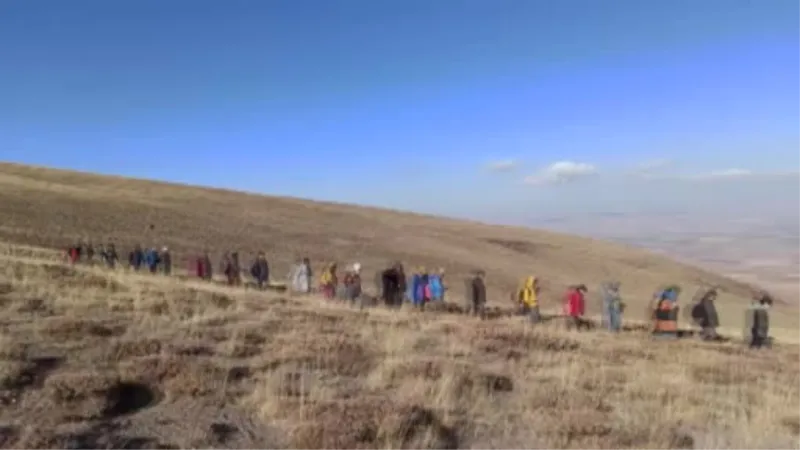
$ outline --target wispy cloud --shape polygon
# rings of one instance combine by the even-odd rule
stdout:
[[[756,178],[760,179],[771,178],[775,178],[796,177],[800,176],[800,170],[794,169],[779,171],[754,171],[749,169],[735,168],[716,170],[708,172],[688,176],[688,178],[699,180],[728,180],[733,179]]]
[[[570,161],[560,161],[552,164],[529,176],[524,179],[524,183],[533,185],[554,184],[560,184],[577,181],[577,180],[598,174],[597,167],[587,163],[581,163]]]
[[[738,178],[751,176],[755,173],[752,171],[747,169],[735,168],[727,168],[729,169],[714,170],[704,174],[700,174],[699,177],[712,179],[719,178]]]
[[[486,167],[489,171],[494,172],[510,172],[516,170],[519,166],[519,162],[515,160],[511,159],[502,160],[492,161],[487,164]]]

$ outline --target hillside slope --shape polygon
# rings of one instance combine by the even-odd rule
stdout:
[[[582,281],[591,289],[607,278],[620,279],[632,315],[643,315],[644,306],[657,286],[676,281],[691,295],[698,285],[712,283],[721,287],[721,304],[730,304],[730,320],[738,322],[752,290],[748,285],[643,251],[590,239],[537,230],[483,224],[373,208],[254,195],[237,192],[96,175],[11,164],[0,164],[0,241],[59,248],[74,242],[78,238],[88,238],[97,243],[114,240],[122,252],[134,244],[167,245],[173,249],[178,267],[203,248],[209,248],[217,259],[226,250],[240,250],[245,262],[258,250],[266,250],[275,274],[285,273],[290,263],[299,256],[309,256],[317,269],[324,261],[362,262],[366,280],[372,280],[372,274],[392,260],[402,260],[407,266],[446,267],[454,295],[463,290],[463,279],[474,267],[486,270],[491,305],[509,305],[508,295],[523,275],[534,272],[542,279],[544,308],[554,307],[565,285]]]
[[[185,279],[64,263],[54,250],[0,244],[0,448],[124,448],[128,449],[233,448],[435,448],[796,448],[800,437],[798,347],[781,343],[766,351],[749,350],[739,342],[710,343],[689,339],[670,342],[650,340],[645,328],[626,327],[621,334],[565,331],[561,320],[549,320],[532,327],[522,317],[499,317],[486,320],[445,313],[415,313],[412,309],[358,308],[312,296],[288,296]]]

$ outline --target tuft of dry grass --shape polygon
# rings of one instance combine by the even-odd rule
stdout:
[[[659,343],[637,328],[615,336],[602,331],[568,332],[555,320],[533,327],[520,317],[498,316],[488,321],[446,312],[389,311],[381,308],[360,309],[314,297],[291,297],[170,277],[143,275],[82,265],[70,267],[56,261],[48,250],[10,245],[0,256],[0,403],[0,448],[278,448],[746,448],[797,448],[800,437],[800,363],[797,345],[780,343],[771,351],[750,351],[740,342],[708,343],[692,340]]]

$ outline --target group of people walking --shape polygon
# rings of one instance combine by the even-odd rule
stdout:
[[[137,244],[128,254],[128,265],[133,271],[146,270],[152,273],[160,272],[166,275],[170,275],[172,271],[172,258],[169,249],[165,246],[158,250],[154,247],[145,248]],[[114,244],[110,243],[95,247],[89,242],[80,241],[75,245],[68,247],[66,254],[67,260],[73,264],[82,261],[92,264],[101,263],[112,269],[119,265],[119,255]]]
[[[396,308],[407,302],[420,310],[432,302],[443,302],[448,291],[444,267],[432,271],[418,266],[407,275],[401,262],[395,262],[376,272],[374,297],[366,296],[362,288],[361,263],[355,262],[349,265],[340,273],[336,262],[325,264],[315,285],[310,259],[306,257],[296,261],[290,270],[286,287],[294,293],[307,294],[316,290],[327,300],[339,299],[364,305],[366,301],[378,301],[391,308]],[[655,292],[650,306],[653,336],[660,339],[676,339],[680,335],[678,326],[680,285],[669,285]],[[705,340],[719,340],[719,318],[715,304],[718,293],[716,288],[707,288],[699,291],[687,311],[689,320],[700,328],[700,337]],[[767,293],[761,291],[748,310],[747,322],[750,333],[750,346],[758,348],[769,345],[769,309],[773,301]],[[602,325],[611,332],[622,331],[625,304],[620,293],[621,284],[617,281],[609,281],[601,284],[599,294],[602,299]],[[588,289],[584,283],[568,286],[562,297],[562,312],[567,328],[580,330],[591,325],[585,318]],[[147,269],[152,273],[171,274],[172,258],[167,246],[158,251],[153,247],[144,249],[141,245],[135,245],[128,255],[128,266],[133,270]],[[539,279],[532,274],[523,278],[513,296],[520,314],[526,316],[531,323],[539,323],[542,319],[539,302],[540,294]],[[484,271],[476,270],[466,279],[464,312],[484,318],[487,296]],[[119,259],[114,244],[110,243],[96,249],[87,243],[80,242],[67,249],[67,259],[73,263],[84,260],[93,264],[96,253],[105,265],[114,269]],[[238,251],[224,253],[220,263],[220,270],[229,286],[242,285],[242,272]],[[258,289],[265,289],[270,283],[270,267],[264,252],[258,252],[248,271]],[[214,279],[210,254],[206,251],[191,260],[189,272],[204,280]]]

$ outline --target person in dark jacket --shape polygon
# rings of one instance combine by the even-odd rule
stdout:
[[[222,272],[226,277],[229,286],[238,286],[241,282],[240,270],[237,263],[238,261],[238,254],[235,253],[231,254],[226,254],[223,258],[221,265]]]
[[[395,263],[390,267],[386,269],[381,273],[382,289],[381,296],[386,306],[391,308],[398,307],[402,304],[402,298],[404,294],[405,276],[402,271],[402,267],[399,263]]]
[[[394,306],[398,308],[402,306],[405,293],[407,289],[407,280],[405,272],[403,262],[397,261],[394,266],[396,271],[398,275],[398,284],[397,289],[394,300]]]
[[[141,268],[144,263],[144,252],[139,244],[136,244],[133,250],[129,254],[128,261],[130,266],[133,270],[137,271]]]
[[[468,283],[468,289],[467,294],[471,304],[471,309],[472,315],[481,317],[482,319],[485,318],[485,307],[487,299],[486,287],[484,282],[485,274],[482,270],[478,270]]]
[[[159,256],[161,268],[163,274],[169,276],[171,273],[172,265],[172,261],[171,254],[167,246],[163,246],[161,252]]]
[[[719,321],[715,303],[718,294],[716,289],[712,288],[703,294],[699,302],[693,307],[692,316],[695,321],[701,328],[701,338],[704,340],[717,340],[719,337],[716,330],[719,325]]]
[[[773,302],[771,296],[765,292],[761,292],[751,305],[748,311],[748,323],[750,330],[750,348],[756,348],[769,347],[771,344],[771,339],[769,336],[769,309]]]
[[[90,264],[94,262],[95,249],[91,241],[86,241],[84,248],[84,252],[86,256],[86,259]]]
[[[253,278],[256,282],[259,289],[263,289],[269,280],[269,267],[268,262],[263,251],[259,252],[256,258],[252,264],[250,269],[250,273]]]

